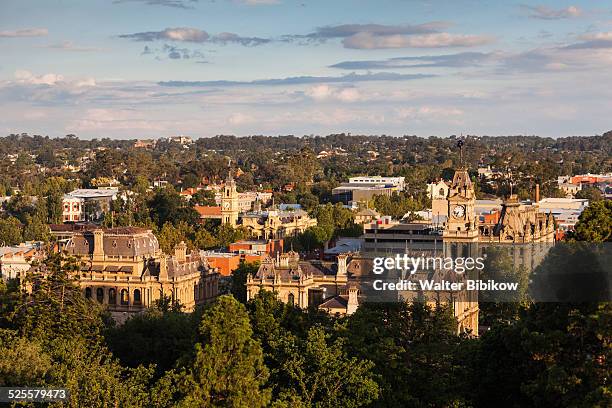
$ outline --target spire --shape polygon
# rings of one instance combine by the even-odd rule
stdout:
[[[231,157],[228,162],[228,175],[226,180],[227,182],[231,182],[234,181],[232,173],[231,162]]]
[[[463,159],[462,148],[463,150],[464,143],[463,139],[459,139],[457,143],[457,147],[459,148],[460,162],[460,166],[462,169],[463,165]]]

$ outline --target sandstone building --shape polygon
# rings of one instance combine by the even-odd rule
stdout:
[[[256,275],[247,277],[247,299],[254,297],[259,291],[264,290],[276,293],[279,299],[284,302],[304,308],[324,306],[321,308],[332,309],[334,313],[351,314],[357,309],[357,290],[347,287],[348,279],[348,256],[344,254],[338,256],[337,262],[309,261],[300,260],[296,252],[291,251],[287,253],[277,255],[276,260],[269,256],[263,260]],[[323,304],[328,302],[327,307]]]
[[[188,312],[193,310],[195,306],[213,299],[217,296],[219,275],[217,271],[210,268],[197,252],[188,252],[185,243],[178,244],[173,255],[164,254],[160,249],[157,239],[151,230],[134,227],[124,227],[111,229],[97,229],[74,232],[65,247],[65,251],[79,260],[81,264],[79,282],[85,296],[106,305],[112,313],[128,313],[139,312],[153,305],[155,301],[167,297],[182,304]]]
[[[242,213],[239,204],[239,194],[237,191],[235,181],[230,173],[225,184],[221,201],[221,207],[220,211],[222,224],[227,224],[233,227],[242,226],[247,230],[252,238],[257,239],[280,239],[293,236],[305,231],[309,227],[318,225],[316,219],[311,218],[304,210],[284,211],[273,209],[263,211],[259,209],[251,212]]]

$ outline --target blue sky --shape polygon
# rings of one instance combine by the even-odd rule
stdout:
[[[0,12],[0,134],[24,132],[57,136],[73,133],[81,137],[144,138],[184,134],[199,138],[222,134],[322,134],[335,133],[443,136],[460,133],[497,135],[534,134],[551,137],[600,134],[612,128],[609,118],[612,104],[612,2],[592,1],[572,2],[550,1],[526,2],[497,1],[335,0],[320,1],[266,0],[167,0],[47,1],[2,0]]]

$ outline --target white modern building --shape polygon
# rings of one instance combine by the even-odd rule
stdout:
[[[356,185],[391,185],[396,187],[402,192],[405,188],[405,177],[394,177],[372,176],[359,176],[349,178],[349,184]]]
[[[114,188],[108,189],[99,188],[101,189],[77,189],[63,196],[63,222],[69,222],[90,220],[99,218],[105,212],[109,210],[111,202],[117,198],[119,194],[119,190]]]
[[[572,230],[577,222],[580,215],[589,205],[589,199],[559,198],[544,198],[537,203],[539,212],[547,213],[550,212],[555,218],[559,226],[563,230]]]

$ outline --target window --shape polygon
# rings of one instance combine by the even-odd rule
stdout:
[[[121,304],[124,305],[128,305],[129,303],[129,294],[127,290],[126,289],[122,289],[120,293],[121,293]]]
[[[99,303],[103,303],[104,297],[104,292],[103,288],[97,288],[96,293],[96,298]]]
[[[89,299],[92,297],[92,289],[88,287],[85,290],[85,296],[88,300]]]
[[[287,303],[292,306],[295,304],[295,299],[293,294],[291,293],[290,293],[287,298]]]
[[[108,292],[108,303],[111,304],[116,304],[116,290],[111,288]]]
[[[134,299],[133,303],[136,305],[140,305],[141,303],[141,293],[139,289],[135,289],[133,293]]]
[[[440,196],[444,196],[445,195],[444,190],[443,188],[440,188],[439,193]]]

